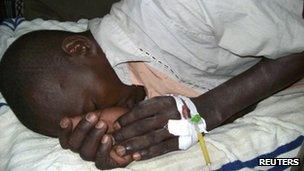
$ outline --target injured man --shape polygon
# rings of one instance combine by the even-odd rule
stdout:
[[[89,31],[80,33],[60,31],[37,31],[26,34],[17,39],[6,51],[1,61],[0,83],[1,93],[17,117],[27,128],[47,136],[58,137],[63,148],[79,153],[83,159],[95,162],[96,166],[101,169],[123,167],[135,160],[144,160],[177,150],[184,150],[197,143],[198,137],[190,123],[182,122],[199,114],[202,120],[197,131],[205,133],[221,125],[234,120],[252,109],[255,104],[277,92],[286,88],[304,76],[304,39],[303,0],[288,1],[282,0],[261,1],[257,0],[176,0],[125,0],[113,5],[111,13],[100,19],[90,20]]]

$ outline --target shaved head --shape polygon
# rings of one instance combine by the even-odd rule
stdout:
[[[73,73],[72,72],[76,69],[74,65],[69,59],[68,55],[61,49],[61,43],[65,37],[75,34],[75,33],[60,31],[35,31],[22,36],[13,43],[6,51],[1,61],[1,72],[0,83],[1,92],[13,111],[21,122],[30,129],[36,132],[51,136],[56,136],[57,128],[60,113],[66,113],[69,111],[65,111],[67,103],[62,94],[62,91],[65,87],[66,82]]]

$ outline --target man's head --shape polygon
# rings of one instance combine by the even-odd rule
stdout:
[[[144,92],[142,87],[130,86],[124,85],[117,76],[107,60],[103,52],[89,32],[79,33],[75,33],[60,31],[35,31],[22,36],[9,47],[2,58],[0,66],[0,90],[9,105],[20,121],[27,127],[36,132],[51,136],[57,136],[59,128],[59,122],[63,115],[70,116],[84,114],[90,111],[101,109],[112,106],[132,107],[133,104],[144,98]]]

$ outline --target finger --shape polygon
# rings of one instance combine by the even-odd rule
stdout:
[[[101,119],[90,132],[86,138],[85,139],[80,149],[80,154],[81,158],[85,160],[92,161],[95,159],[96,152],[102,137],[106,133],[107,129],[107,126]]]
[[[97,152],[95,162],[96,167],[100,169],[110,169],[116,167],[118,167],[117,163],[110,157],[110,152],[112,148],[112,139],[109,135],[104,135],[101,141],[101,144]]]
[[[116,149],[116,153],[122,156],[126,154],[130,154],[135,152],[149,147],[160,143],[161,142],[171,138],[175,136],[171,134],[170,134],[167,129],[163,128],[149,133],[145,135],[136,137],[129,139],[128,140],[121,143]]]
[[[63,149],[68,149],[69,147],[69,143],[68,143],[70,135],[71,135],[72,131],[72,124],[69,118],[65,117],[60,121],[60,125],[61,129],[59,133],[59,140],[60,144]]]
[[[149,132],[153,130],[159,129],[165,126],[168,121],[168,117],[165,113],[164,115],[161,115],[155,116],[137,121],[137,122],[126,126],[112,134],[116,142],[121,142],[130,138],[142,135],[147,132]]]
[[[157,109],[163,108],[168,106],[169,104],[174,103],[175,103],[175,101],[172,97],[166,96],[162,96],[158,97],[154,97],[154,98],[142,101],[137,105],[129,112],[125,114],[121,117],[118,120],[118,122],[122,127],[127,125],[138,120],[152,116],[158,112]]]
[[[112,148],[111,152],[110,153],[110,157],[116,162],[119,167],[123,167],[127,166],[131,161],[132,163],[132,157],[131,155],[127,155],[121,156],[120,155],[116,153],[116,151]]]
[[[170,152],[174,151],[179,150],[178,145],[178,137],[175,137],[170,139],[153,146],[147,149],[142,150],[133,154],[132,156],[134,160],[144,160],[148,159],[165,154],[169,152]]]
[[[77,152],[78,151],[80,146],[81,146],[83,141],[87,135],[87,134],[96,123],[98,118],[97,117],[95,113],[88,113],[85,118],[80,121],[71,135],[70,139],[69,140],[70,149]]]

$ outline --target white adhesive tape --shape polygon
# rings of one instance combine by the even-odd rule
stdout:
[[[168,131],[172,134],[176,136],[179,136],[179,149],[185,150],[186,149],[197,143],[198,139],[196,130],[195,129],[195,125],[190,122],[189,118],[185,118],[183,114],[183,107],[185,104],[187,108],[188,107],[191,117],[197,114],[198,114],[197,110],[195,106],[191,100],[187,97],[179,95],[174,95],[170,94],[167,96],[171,96],[175,99],[177,107],[177,108],[181,115],[181,119],[179,120],[174,120],[170,119],[168,122]],[[204,119],[202,119],[202,120],[198,125],[199,130],[200,132],[209,133],[206,129],[206,123]]]

